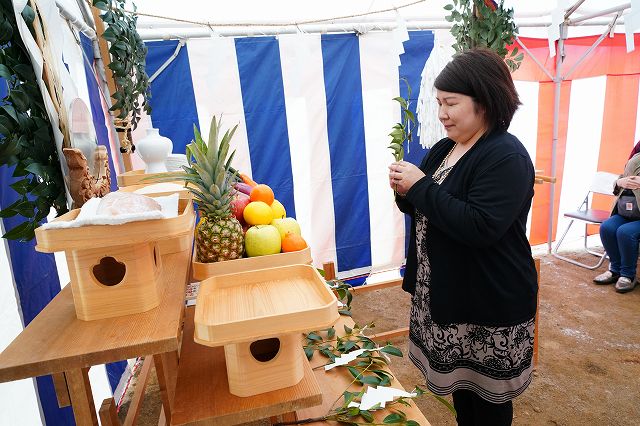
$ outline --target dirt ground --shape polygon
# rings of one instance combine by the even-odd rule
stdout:
[[[514,426],[627,426],[640,425],[640,287],[627,294],[617,294],[612,285],[598,286],[590,282],[594,276],[606,270],[606,264],[595,272],[569,264],[547,255],[539,256],[541,263],[540,303],[539,314],[539,358],[532,383],[526,392],[514,401]],[[353,304],[354,319],[359,323],[376,322],[376,333],[404,326],[408,323],[410,299],[399,287],[369,292],[355,297]],[[441,404],[432,398],[424,396],[416,403],[433,426],[447,426],[457,424],[450,412]],[[399,360],[395,359],[391,367],[402,384],[408,389],[424,384],[424,378],[406,356]],[[148,390],[138,425],[157,424],[160,407],[160,400],[156,386],[152,383]],[[407,353],[407,338],[398,338],[393,343]],[[589,254],[576,256],[589,261],[593,259]],[[121,417],[126,410],[126,401]]]

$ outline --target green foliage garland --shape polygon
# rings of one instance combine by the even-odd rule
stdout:
[[[101,36],[110,44],[109,50],[112,60],[108,67],[112,72],[117,87],[112,96],[116,101],[110,109],[112,111],[120,110],[117,118],[128,121],[134,130],[140,118],[140,114],[142,107],[148,115],[152,112],[148,100],[150,96],[150,85],[148,76],[145,69],[147,49],[136,29],[137,15],[128,13],[124,11],[125,2],[121,0],[93,0],[93,6],[105,12],[99,16],[108,27]]]
[[[0,211],[0,217],[4,218],[22,215],[26,220],[3,235],[4,238],[24,241],[31,240],[34,236],[34,230],[49,213],[52,206],[60,214],[67,212],[67,207],[64,182],[52,129],[29,55],[18,31],[12,2],[8,0],[0,0],[0,77],[6,80],[7,94],[0,102],[0,166],[15,166],[13,176],[21,178],[9,186],[20,195],[18,200]],[[21,13],[32,33],[35,14],[32,8],[27,5]]]
[[[453,4],[446,5],[444,9],[452,13],[444,18],[449,22],[454,22],[451,31],[457,42],[452,46],[458,52],[476,47],[485,47],[491,49],[504,58],[507,65],[512,72],[518,69],[524,57],[523,53],[519,53],[517,46],[509,53],[507,46],[512,44],[517,36],[518,30],[513,20],[513,9],[504,9],[504,0],[497,4],[492,0],[453,0]]]

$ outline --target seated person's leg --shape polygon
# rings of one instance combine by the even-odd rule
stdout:
[[[637,264],[639,249],[638,245],[640,241],[640,221],[631,221],[619,227],[616,233],[616,237],[618,244],[618,248],[620,252],[620,278],[616,284],[616,290],[619,292],[626,292],[632,290],[635,285],[636,268]]]
[[[600,229],[600,237],[605,250],[610,260],[609,271],[599,275],[594,280],[595,283],[600,284],[611,284],[616,282],[620,274],[621,258],[616,233],[619,227],[627,223],[627,220],[617,214],[612,216],[601,224]]]

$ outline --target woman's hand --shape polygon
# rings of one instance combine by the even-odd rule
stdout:
[[[627,176],[629,177],[624,177],[617,180],[616,183],[621,188],[634,190],[635,189],[640,189],[640,176]]]
[[[396,191],[399,195],[404,196],[413,185],[425,175],[418,167],[411,163],[405,161],[393,162],[389,167],[389,179],[390,187]]]

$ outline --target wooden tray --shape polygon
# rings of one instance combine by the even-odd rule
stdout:
[[[139,194],[152,197],[165,196],[171,195],[178,192],[180,198],[185,198],[183,199],[191,198],[191,194],[187,188],[182,185],[180,189],[164,191],[138,192]],[[132,185],[128,186],[123,186],[118,189],[118,192],[135,192],[141,189],[150,187],[158,182],[148,182],[150,183]],[[181,185],[181,183],[176,181],[177,182],[162,182],[165,183],[170,183],[174,184]]]
[[[312,260],[310,248],[308,247],[302,250],[293,252],[237,259],[226,261],[210,263],[205,263],[197,262],[195,250],[194,251],[192,263],[192,275],[195,280],[201,281],[214,276],[276,267],[301,264],[310,264]]]
[[[57,229],[48,229],[36,228],[35,233],[37,240],[36,250],[42,252],[52,252],[69,250],[92,249],[98,247],[120,246],[153,241],[159,241],[187,235],[193,232],[195,221],[195,214],[192,201],[185,199],[180,199],[178,205],[178,216],[174,218],[139,221],[131,222],[119,225],[89,225],[75,228]],[[54,221],[69,221],[75,219],[81,210],[75,209],[59,217]]]
[[[166,177],[171,175],[170,172],[146,174],[143,170],[134,170],[132,171],[126,172],[117,176],[117,181],[118,187],[125,187],[133,185],[148,185],[156,183],[152,177],[156,177],[161,178]],[[180,181],[175,183],[181,183]]]
[[[339,317],[336,298],[316,269],[309,265],[291,265],[283,267],[264,269],[212,277],[201,283],[196,303],[194,340],[198,343],[209,346],[217,346],[257,340],[289,333],[296,333],[328,327],[335,323]]]

